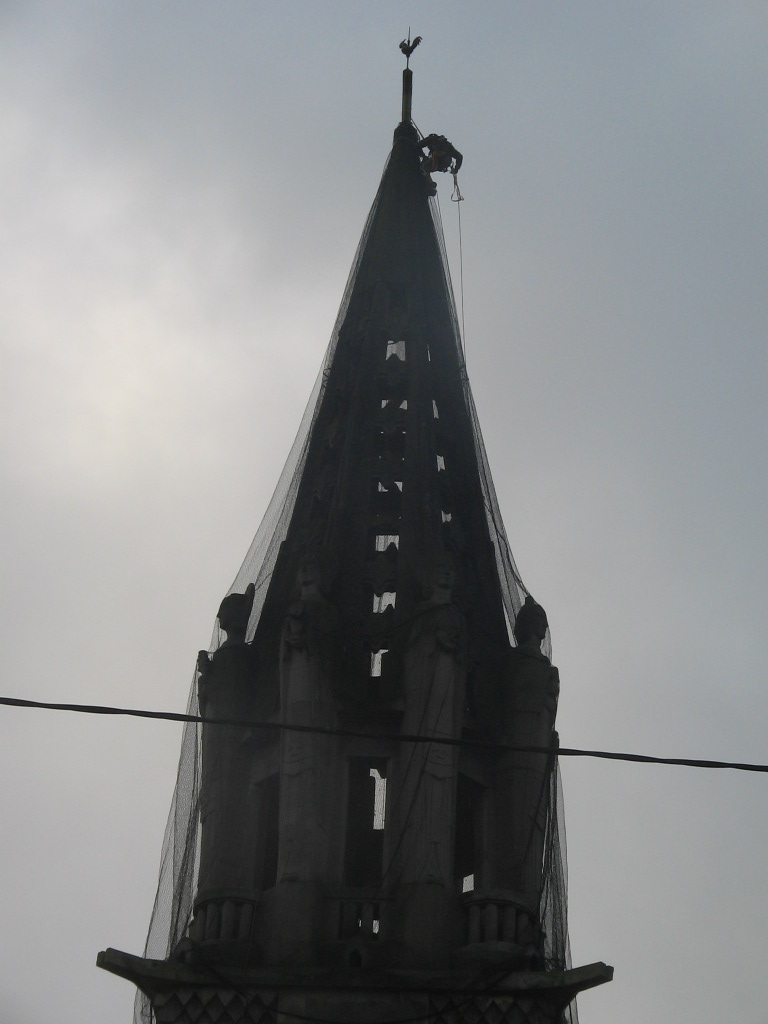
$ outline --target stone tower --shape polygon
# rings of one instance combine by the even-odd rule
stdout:
[[[257,564],[252,558],[218,611],[219,640],[199,657],[191,706],[206,722],[187,731],[186,789],[177,789],[164,853],[168,882],[162,883],[144,958],[106,949],[98,964],[136,983],[141,993],[136,1012],[161,1024],[303,1021],[341,1022],[480,1021],[540,1024],[570,1020],[575,993],[611,979],[605,964],[570,969],[556,799],[558,674],[549,662],[546,615],[525,591],[508,550],[469,388],[442,245],[431,202],[433,171],[456,169],[462,157],[441,135],[421,140],[410,116],[411,70],[404,70],[403,117],[352,270],[308,429]],[[166,906],[163,942],[152,945]]]

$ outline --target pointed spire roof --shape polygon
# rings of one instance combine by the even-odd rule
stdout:
[[[457,575],[457,594],[469,620],[470,650],[484,663],[508,643],[507,619],[512,618],[521,596],[501,526],[468,383],[438,217],[423,167],[418,130],[406,119],[394,131],[393,146],[360,243],[340,315],[336,343],[326,369],[300,475],[295,484],[295,504],[270,584],[256,639],[276,634],[302,558],[311,553],[323,563],[326,593],[339,608],[348,664],[345,672],[351,699],[386,698],[394,692],[403,639],[430,575],[441,561],[450,560]],[[386,652],[380,667],[370,668],[377,652]],[[411,71],[405,70],[404,95],[409,91]]]

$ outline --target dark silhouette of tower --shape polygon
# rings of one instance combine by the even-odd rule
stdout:
[[[445,1022],[478,1021],[541,1024],[572,1019],[575,993],[611,978],[604,963],[573,970],[568,963],[566,909],[557,795],[557,670],[550,665],[546,614],[523,587],[506,542],[470,391],[433,195],[432,171],[457,169],[462,157],[441,135],[421,140],[410,118],[411,70],[404,71],[403,116],[361,241],[309,418],[266,521],[235,585],[220,607],[216,640],[199,658],[190,708],[207,721],[189,726],[164,850],[161,883],[144,958],[107,949],[98,963],[139,986],[138,1014],[165,1024],[214,1024],[222,1021]]]

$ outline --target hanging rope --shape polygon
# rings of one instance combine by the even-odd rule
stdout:
[[[450,198],[457,205],[458,217],[459,250],[460,258],[460,288],[461,310],[461,339],[465,365],[466,365],[466,347],[464,313],[463,259],[462,235],[461,220],[461,202],[465,201],[458,184],[457,172],[453,171],[454,188]]]

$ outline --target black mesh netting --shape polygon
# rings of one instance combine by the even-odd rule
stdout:
[[[410,275],[418,278],[433,258],[438,270],[437,284],[417,280],[414,287],[438,287],[448,320],[437,325],[425,314],[425,330],[440,333],[425,357],[445,378],[443,408],[451,408],[452,421],[465,432],[465,487],[473,491],[466,505],[476,504],[489,556],[496,606],[478,619],[498,616],[508,641],[513,644],[512,627],[527,592],[518,573],[505,534],[464,362],[437,201],[425,202],[412,168],[418,169],[412,133],[400,131],[362,234],[328,348],[290,454],[261,524],[229,593],[243,593],[252,582],[256,592],[246,638],[253,641],[264,615],[269,615],[270,591],[278,587],[284,543],[306,512],[307,479],[314,472],[320,427],[327,432],[329,393],[342,376],[354,381],[346,386],[353,397],[345,416],[361,415],[353,382],[367,371],[349,338],[370,330],[370,307],[380,302],[377,282],[384,260],[396,260],[386,247],[396,244],[417,251],[417,261]],[[163,843],[158,886],[144,953],[148,959],[167,959],[187,932],[192,918],[200,857],[200,805],[202,754],[202,726],[191,722],[184,730],[176,784]],[[546,804],[543,883],[540,898],[540,920],[546,937],[544,951],[548,968],[570,967],[567,929],[565,840],[558,768],[556,758],[541,798]],[[419,205],[401,215],[402,197],[392,196],[397,189],[412,190],[430,223],[419,222]],[[139,992],[134,1016],[138,1024],[149,1024],[153,1017],[149,1001]],[[410,317],[420,318],[417,299],[401,295],[398,301]],[[196,671],[189,699],[188,714],[199,715]],[[224,638],[217,621],[209,650],[215,652]],[[575,1002],[564,1019],[575,1021]],[[415,232],[418,237],[402,240],[402,233]],[[397,280],[390,291],[398,293]],[[453,514],[453,526],[461,517]]]

